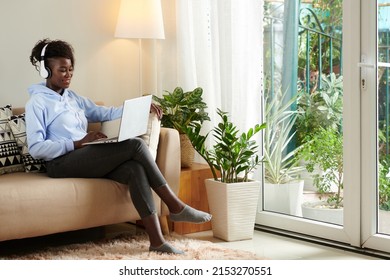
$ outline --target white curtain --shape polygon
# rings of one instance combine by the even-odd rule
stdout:
[[[203,97],[208,106],[208,111],[212,121],[204,124],[204,131],[208,131],[220,121],[215,109],[219,108],[228,112],[232,120],[240,129],[245,130],[261,122],[262,76],[262,59],[263,55],[262,36],[263,32],[262,27],[263,0],[176,0],[177,59],[177,84],[185,90],[191,90],[197,87],[203,87]]]

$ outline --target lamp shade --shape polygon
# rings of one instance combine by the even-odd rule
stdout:
[[[115,33],[115,37],[120,38],[156,39],[165,39],[161,2],[160,0],[121,0]]]

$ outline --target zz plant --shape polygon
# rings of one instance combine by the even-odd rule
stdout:
[[[212,130],[215,141],[215,143],[210,150],[205,146],[205,142],[210,132],[205,135],[201,135],[201,125],[198,123],[192,126],[186,128],[185,132],[188,136],[194,148],[205,160],[211,169],[214,179],[225,183],[246,182],[249,180],[248,176],[262,161],[258,154],[258,147],[257,142],[253,139],[254,135],[258,133],[265,128],[265,124],[258,124],[251,128],[245,133],[240,133],[236,126],[229,120],[227,113],[217,108],[217,113],[221,118],[221,122]],[[217,177],[220,172],[220,179]]]

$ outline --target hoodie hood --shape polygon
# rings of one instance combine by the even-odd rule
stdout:
[[[64,94],[61,96],[56,92],[49,88],[48,88],[44,82],[41,83],[32,85],[28,89],[29,96],[32,97],[38,94],[43,94],[47,97],[58,99],[62,99],[60,98],[67,95],[67,89],[64,90]]]

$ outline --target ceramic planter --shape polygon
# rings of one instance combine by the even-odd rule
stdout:
[[[301,206],[303,201],[303,192],[304,180],[299,180],[288,183],[282,184],[271,184],[266,182],[264,185],[264,210],[269,211],[291,215],[298,216],[302,216],[302,210]]]
[[[314,177],[313,179],[314,174],[317,174],[321,172],[321,171],[316,169],[313,173],[309,173],[306,169],[301,172],[300,171],[299,178],[300,178],[304,180],[304,185],[303,190],[308,192],[312,192],[313,193],[317,191],[317,189],[314,183]]]
[[[212,223],[213,236],[228,241],[232,241],[249,239],[253,238],[254,227],[260,189],[260,182],[255,181],[236,183],[222,183],[213,179],[206,179],[205,182],[209,205],[210,212],[213,216],[211,221]]]
[[[318,202],[306,202],[302,204],[302,214],[304,218],[312,219],[313,220],[331,223],[341,225],[343,225],[343,208],[334,209],[328,208],[326,206],[326,202],[320,201]]]

